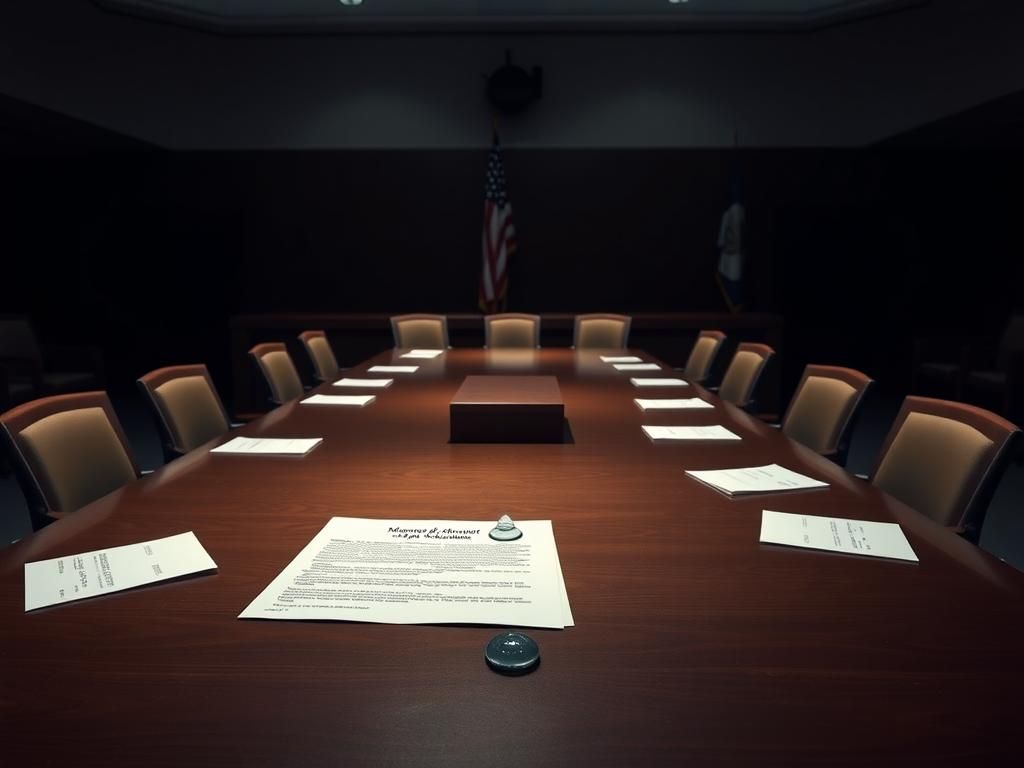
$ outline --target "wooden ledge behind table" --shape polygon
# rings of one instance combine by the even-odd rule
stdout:
[[[264,384],[258,380],[247,352],[254,344],[273,341],[285,342],[305,381],[313,381],[308,359],[296,336],[306,329],[324,329],[341,367],[349,367],[394,345],[389,318],[396,313],[277,313],[236,315],[230,319],[234,410],[239,413],[259,413],[269,410]],[[760,342],[773,346],[780,358],[783,354],[783,321],[781,315],[766,313],[695,313],[633,313],[629,346],[644,350],[673,366],[683,366],[698,334],[703,329],[712,328],[724,331],[729,337],[717,358],[719,365],[729,362],[737,344],[743,341]],[[483,314],[447,314],[451,346],[457,348],[482,347],[484,343]],[[571,345],[575,313],[541,313],[541,347],[567,347]],[[769,367],[759,387],[759,398],[764,410],[777,412],[779,399],[778,365]]]

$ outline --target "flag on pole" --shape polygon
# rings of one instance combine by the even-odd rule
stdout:
[[[479,305],[482,311],[489,314],[502,311],[506,308],[508,260],[516,250],[516,240],[511,207],[506,194],[504,171],[498,136],[495,131],[489,156],[486,176],[482,236],[482,274],[479,292]]]

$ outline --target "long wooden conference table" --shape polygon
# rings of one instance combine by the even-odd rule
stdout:
[[[210,444],[0,552],[0,764],[7,766],[166,766],[979,765],[1018,764],[1024,729],[1024,576],[698,387],[689,390],[717,404],[712,411],[640,412],[632,398],[683,395],[633,388],[629,376],[587,353],[548,349],[537,351],[452,350],[397,380],[364,409],[284,405],[239,431],[248,435],[324,438],[324,443],[303,459],[209,455]],[[486,667],[482,649],[501,627],[238,620],[237,616],[333,516],[495,521],[504,512],[519,520],[552,519],[575,626],[564,630],[525,630],[541,645],[541,667],[524,677],[503,677]],[[23,613],[23,562],[148,540],[192,530],[219,566],[217,573]],[[564,400],[572,441],[561,444],[449,444],[448,404],[466,374],[556,374]],[[918,565],[759,544],[762,509],[899,522],[920,559]],[[826,481],[829,489],[731,499],[689,478],[683,470],[751,466],[773,462]],[[652,444],[639,428],[643,424],[723,424],[743,437],[739,443]],[[359,377],[370,364],[399,362],[390,350],[344,374]]]

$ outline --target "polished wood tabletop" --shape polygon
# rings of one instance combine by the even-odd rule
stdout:
[[[452,350],[401,375],[365,409],[287,404],[238,431],[248,435],[325,438],[322,445],[304,458],[211,455],[216,441],[0,552],[0,764],[7,766],[632,766],[1011,765],[1019,762],[1024,728],[1024,576],[704,390],[637,389],[628,380],[675,372],[618,372],[593,353],[549,350]],[[502,677],[485,666],[483,648],[500,628],[238,620],[237,616],[333,516],[494,520],[506,513],[517,519],[552,519],[575,628],[527,631],[540,645],[542,665],[528,676]],[[218,564],[218,572],[24,614],[23,562],[158,538],[192,530]],[[448,404],[466,375],[557,375],[570,431],[563,444],[448,444]],[[900,522],[920,560],[918,565],[759,544],[762,509]],[[826,490],[729,498],[689,478],[683,471],[757,465],[774,462],[831,483]],[[718,424],[741,434],[742,442],[654,445],[640,424]],[[714,401],[714,410],[641,412],[632,398],[695,395]],[[359,377],[372,364],[400,362],[390,350],[344,374]]]

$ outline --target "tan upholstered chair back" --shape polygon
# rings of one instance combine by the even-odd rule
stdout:
[[[304,392],[303,385],[292,360],[283,343],[265,343],[254,346],[249,352],[267,383],[271,393],[271,400],[278,404],[289,401],[301,396]]]
[[[724,400],[740,407],[745,407],[750,403],[757,383],[768,361],[774,354],[774,350],[767,345],[752,343],[740,343],[723,378],[718,394]]]
[[[324,331],[320,330],[310,330],[300,334],[298,338],[302,343],[310,359],[315,377],[318,381],[327,382],[336,380],[340,372],[339,365]]]
[[[395,348],[406,348],[445,349],[450,347],[447,321],[447,317],[443,315],[421,314],[409,314],[391,317],[391,322]]]
[[[861,372],[852,369],[833,366],[807,365],[782,423],[782,431],[788,436],[822,455],[833,456],[840,454],[846,443],[850,426],[872,380]]]
[[[119,488],[138,477],[138,470],[126,438],[105,392],[86,392],[42,398],[19,406],[0,416],[4,438],[32,513],[34,527],[41,527],[51,515],[72,512]]]
[[[504,313],[485,316],[484,320],[485,332],[485,346],[490,349],[515,348],[529,348],[534,349],[540,347],[540,331],[541,319],[539,315],[515,313]]]
[[[205,365],[183,365],[157,369],[140,378],[138,384],[152,410],[165,446],[165,455],[169,458],[186,453],[226,432],[230,426],[228,416]]]
[[[1015,425],[986,410],[961,403],[912,396],[906,398],[894,424],[885,441],[872,476],[873,484],[941,525],[955,527],[975,541],[993,491],[1009,455],[1009,446],[1020,430]]]
[[[622,349],[627,347],[631,323],[631,317],[617,314],[587,314],[576,316],[574,326],[574,342],[573,346],[577,349]]]
[[[683,373],[688,380],[695,383],[703,383],[709,378],[714,361],[726,337],[723,332],[714,330],[703,330],[699,335],[692,349]]]

